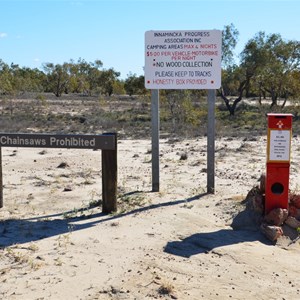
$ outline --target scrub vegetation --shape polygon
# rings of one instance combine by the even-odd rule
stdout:
[[[120,73],[112,68],[104,70],[102,60],[88,62],[81,58],[60,64],[44,63],[42,69],[31,69],[14,63],[8,64],[0,59],[0,111],[1,131],[12,132],[24,132],[37,131],[61,133],[99,133],[105,131],[116,131],[122,136],[145,137],[151,133],[151,100],[150,91],[144,88],[144,77],[129,73],[126,79],[119,79]],[[217,135],[239,135],[249,132],[253,135],[265,133],[266,127],[266,112],[294,113],[294,132],[298,133],[298,117],[300,93],[300,41],[286,40],[278,34],[267,35],[263,32],[258,32],[247,43],[237,59],[234,51],[239,35],[238,31],[232,23],[223,28],[222,59],[222,86],[217,91],[216,119]],[[161,133],[165,135],[188,137],[206,134],[207,112],[207,98],[205,90],[160,90],[160,101]]]
[[[44,93],[42,103],[34,93],[25,93],[20,96],[9,99],[3,96],[0,100],[0,119],[2,132],[28,132],[76,134],[100,134],[104,132],[117,132],[120,138],[151,138],[151,101],[150,96],[100,96],[92,96],[82,97],[76,94],[65,95],[58,99],[50,93]],[[195,97],[187,91],[170,91],[166,93],[162,92],[160,98],[160,132],[162,137],[186,138],[206,135],[207,129],[207,100],[206,96]],[[300,129],[299,120],[300,107],[295,103],[290,103],[283,108],[276,106],[271,108],[269,104],[259,104],[258,99],[254,98],[240,104],[237,108],[235,116],[229,115],[222,99],[218,96],[216,107],[216,136],[253,136],[266,134],[266,114],[270,112],[290,113],[294,114],[293,127],[294,134],[298,134]]]

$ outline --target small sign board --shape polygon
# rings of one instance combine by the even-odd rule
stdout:
[[[269,145],[268,162],[290,162],[290,156],[291,134],[291,130],[270,130],[269,137]]]
[[[115,150],[115,136],[107,134],[101,135],[64,135],[42,134],[34,134],[12,133],[0,133],[0,147],[24,147],[47,148],[65,148],[88,149],[96,149],[111,150]]]
[[[43,148],[64,148],[87,149],[101,149],[106,151],[102,151],[102,197],[103,195],[102,210],[105,213],[110,213],[117,210],[117,135],[113,133],[107,133],[100,135],[77,135],[38,134],[16,133],[0,133],[0,208],[3,208],[3,192],[2,169],[2,156],[1,147],[20,147]]]
[[[179,31],[147,31],[145,34],[145,87],[148,89],[218,89],[221,85],[221,63],[222,33],[220,30],[183,30]]]

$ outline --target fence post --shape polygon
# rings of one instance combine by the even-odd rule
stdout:
[[[107,135],[115,135],[115,146],[114,150],[102,150],[102,196],[103,200],[102,205],[102,213],[109,213],[117,211],[117,133],[107,133]]]
[[[3,183],[2,168],[2,147],[0,147],[0,208],[4,207],[3,206]]]

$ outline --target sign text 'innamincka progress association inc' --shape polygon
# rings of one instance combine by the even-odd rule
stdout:
[[[205,30],[197,31],[147,31],[145,34],[145,87],[149,89],[216,89],[221,87],[221,56],[222,34],[220,30]]]

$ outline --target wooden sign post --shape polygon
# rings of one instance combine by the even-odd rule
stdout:
[[[3,206],[3,184],[2,169],[2,147],[0,147],[0,208],[4,207]]]
[[[61,135],[39,134],[0,133],[0,208],[3,207],[3,183],[1,147],[21,147],[44,148],[62,148],[85,149],[102,149],[102,194],[103,198],[102,211],[105,213],[110,213],[117,210],[117,133],[109,133],[101,135]]]

